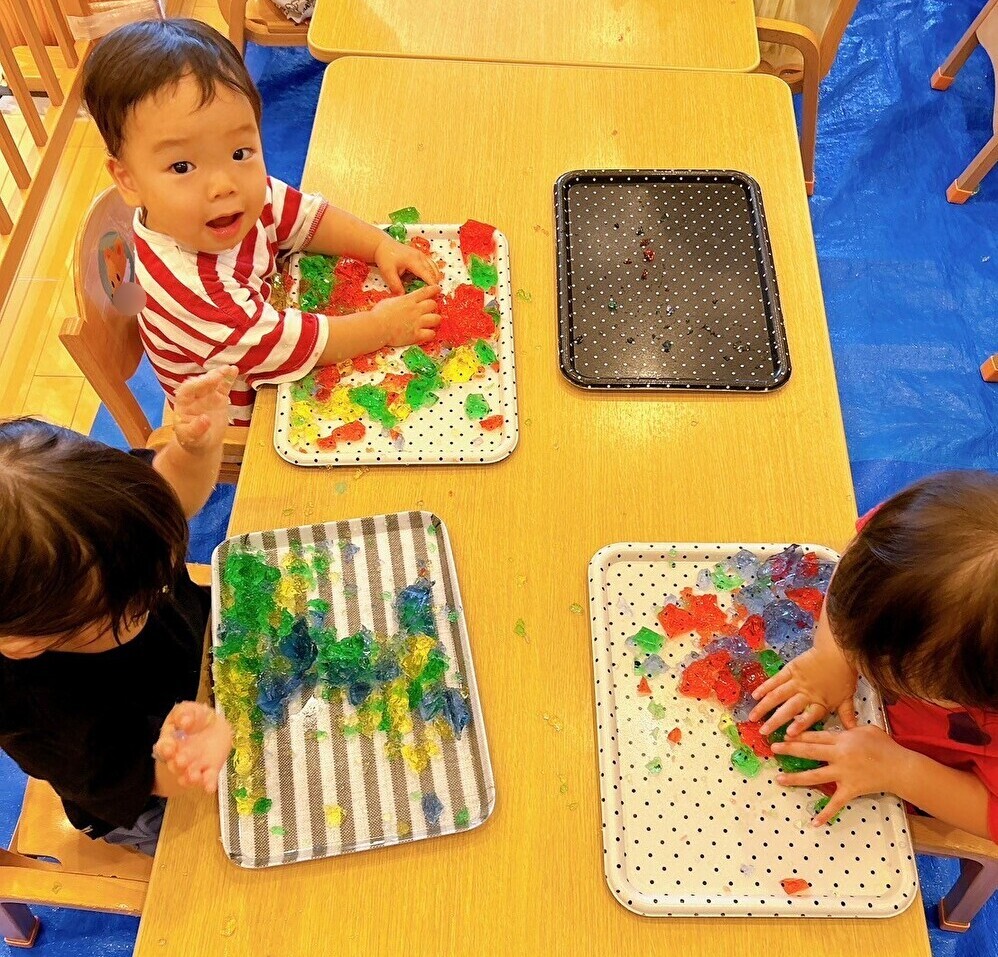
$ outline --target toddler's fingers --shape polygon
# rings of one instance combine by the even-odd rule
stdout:
[[[769,708],[762,708],[764,713],[771,708],[779,704],[763,723],[759,731],[764,734],[769,734],[791,721],[804,709],[808,702],[800,693],[793,693],[788,696],[784,695],[779,700],[769,703]]]
[[[172,760],[176,752],[177,747],[176,742],[172,737],[161,737],[154,747],[153,751],[156,758],[163,762],[168,762]]]
[[[780,773],[776,777],[777,783],[784,787],[811,787],[817,785],[836,783],[836,775],[827,765],[823,767],[791,774]]]
[[[844,728],[847,730],[855,729],[858,725],[854,700],[850,698],[840,706],[837,712]]]
[[[417,331],[417,342],[427,342],[433,339],[435,334],[434,330],[430,329],[421,329]]]
[[[397,295],[404,294],[404,285],[401,280],[397,268],[392,266],[382,268],[382,274],[391,292]]]
[[[440,325],[441,321],[439,314],[431,313],[421,317],[420,324],[425,328],[435,328]]]
[[[779,687],[790,680],[790,673],[785,669],[768,679],[752,692],[752,697],[759,701],[767,697]]]
[[[795,738],[805,732],[828,714],[828,710],[819,703],[811,703],[806,706],[804,710],[795,717],[788,728],[786,738]]]
[[[425,255],[421,255],[417,261],[408,268],[419,278],[428,283],[435,284],[439,282],[442,277],[439,269],[434,262]]]
[[[828,803],[817,816],[814,817],[811,823],[813,827],[824,827],[842,810],[851,798],[844,795],[842,788],[837,788],[835,793],[830,799]]]
[[[431,284],[416,290],[408,294],[408,298],[417,303],[432,299],[438,296],[440,292],[440,287],[435,284]]]

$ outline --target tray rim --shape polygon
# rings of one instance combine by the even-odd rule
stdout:
[[[382,840],[333,854],[300,858],[294,861],[270,861],[258,866],[243,854],[235,854],[227,845],[227,837],[221,829],[221,805],[228,797],[227,763],[219,772],[217,794],[218,798],[220,842],[227,859],[242,869],[256,871],[313,861],[334,859],[357,853],[464,833],[482,826],[491,818],[497,803],[497,789],[485,721],[478,688],[477,674],[466,615],[461,615],[459,630],[468,654],[464,677],[472,693],[481,731],[482,772],[485,779],[488,804],[482,815],[469,821],[468,825],[459,829],[454,825],[438,834],[405,839],[397,834],[395,840]],[[213,549],[210,561],[212,575],[211,592],[211,640],[207,647],[207,683],[212,705],[217,713],[224,716],[224,712],[214,693],[213,668],[221,597],[218,553],[223,546],[250,536],[320,527],[329,528],[344,522],[377,521],[391,516],[417,514],[426,522],[436,521],[439,535],[441,530],[446,543],[449,569],[463,609],[463,600],[454,552],[446,522],[436,513],[421,508],[399,512],[386,512],[371,516],[364,515],[328,521],[256,530],[227,537]]]
[[[477,457],[472,461],[451,460],[436,458],[424,460],[405,458],[394,458],[388,461],[363,458],[341,462],[314,462],[290,448],[289,441],[284,448],[278,439],[278,421],[281,414],[283,392],[290,395],[290,383],[281,383],[276,386],[277,392],[272,443],[277,454],[283,459],[293,465],[306,468],[339,468],[411,466],[476,466],[497,464],[512,455],[519,443],[519,399],[516,377],[516,359],[512,280],[512,259],[508,239],[503,231],[497,227],[493,227],[497,236],[497,255],[499,244],[505,244],[506,269],[500,272],[499,285],[504,287],[509,299],[511,348],[512,353],[510,386],[514,411],[509,437],[485,458]],[[443,223],[406,224],[407,235],[418,234],[419,227],[458,231],[462,224]],[[375,225],[380,229],[387,229],[387,224]]]
[[[569,170],[557,177],[554,188],[555,212],[555,254],[557,270],[558,304],[558,342],[559,367],[564,377],[576,387],[589,391],[643,391],[753,394],[766,394],[783,388],[790,379],[793,371],[786,328],[773,259],[772,248],[760,185],[750,173],[734,169],[658,168],[639,169],[596,168]],[[568,285],[568,269],[565,253],[568,245],[561,242],[569,186],[586,175],[596,182],[602,177],[635,176],[652,177],[724,176],[740,182],[748,190],[754,210],[758,218],[763,241],[761,247],[762,285],[771,302],[774,314],[770,321],[775,330],[775,345],[778,361],[782,366],[773,383],[759,386],[725,386],[636,379],[614,382],[594,382],[581,375],[569,362],[567,331],[570,320]]]
[[[887,792],[881,800],[888,800],[897,812],[896,842],[910,853],[900,861],[904,886],[899,886],[895,897],[878,899],[892,903],[907,887],[913,890],[907,901],[901,900],[898,909],[816,913],[787,903],[789,898],[773,897],[775,904],[759,905],[753,914],[736,905],[739,910],[711,913],[692,903],[677,908],[667,902],[655,904],[650,897],[616,875],[625,873],[622,853],[617,851],[618,843],[606,844],[605,835],[617,833],[613,826],[615,811],[621,808],[621,797],[602,791],[605,772],[602,754],[619,759],[616,707],[610,707],[611,690],[604,705],[596,688],[598,657],[608,638],[607,610],[598,593],[613,555],[618,552],[640,550],[663,553],[667,561],[670,549],[692,551],[718,548],[779,551],[791,544],[837,561],[841,554],[828,546],[805,542],[633,542],[619,541],[601,547],[594,553],[587,566],[589,595],[595,729],[598,748],[598,763],[604,879],[612,898],[627,910],[646,918],[744,918],[821,920],[826,919],[887,919],[898,916],[915,903],[920,886],[905,802]],[[870,685],[874,700],[874,716],[889,733],[889,726],[880,693]],[[815,899],[800,897],[801,901]]]

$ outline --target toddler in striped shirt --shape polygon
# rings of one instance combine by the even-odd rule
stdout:
[[[235,366],[239,373],[230,393],[229,418],[232,425],[248,425],[257,387],[297,380],[319,365],[332,364],[382,348],[427,342],[440,322],[436,301],[441,273],[429,257],[342,210],[266,175],[261,146],[261,99],[236,48],[213,28],[194,20],[179,19],[128,24],[102,39],[85,65],[84,97],[109,152],[108,169],[123,199],[135,209],[136,277],[147,297],[138,321],[144,348],[171,402],[180,383],[214,368]],[[377,265],[393,294],[368,311],[333,317],[274,307],[268,300],[280,258],[302,251],[353,257]],[[429,285],[405,296],[402,277],[408,271]]]

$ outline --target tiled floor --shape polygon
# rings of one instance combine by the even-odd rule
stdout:
[[[91,120],[83,118],[77,120],[10,294],[0,313],[0,323],[10,324],[10,339],[0,358],[0,417],[34,414],[85,433],[90,429],[100,402],[57,337],[63,320],[75,313],[71,265],[73,245],[80,220],[93,199],[111,183],[105,168],[104,146]],[[224,31],[225,26],[214,0],[170,0],[170,15],[196,17]],[[14,185],[0,174],[0,196],[5,198]],[[18,140],[24,127],[16,117],[7,117]]]

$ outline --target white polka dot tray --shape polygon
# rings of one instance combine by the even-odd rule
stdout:
[[[917,897],[917,876],[904,806],[891,794],[867,796],[848,803],[834,822],[820,829],[809,824],[821,792],[780,786],[774,780],[779,770],[764,738],[754,738],[747,717],[750,690],[811,643],[814,621],[838,555],[821,546],[764,544],[616,544],[601,549],[590,562],[589,572],[605,877],[612,893],[623,906],[644,916],[890,917],[906,909]],[[856,699],[859,722],[885,727],[879,695],[861,679]]]
[[[719,170],[585,170],[566,173],[556,183],[560,357],[562,372],[572,383],[583,388],[766,391],[780,387],[790,378],[791,368],[761,193],[757,182],[742,172]]]
[[[385,350],[362,363],[363,372],[342,363],[333,388],[321,396],[322,382],[311,378],[279,386],[274,441],[277,452],[293,464],[304,466],[428,464],[478,464],[498,462],[510,455],[518,443],[518,430],[511,284],[508,240],[499,230],[494,230],[493,285],[484,290],[484,308],[498,321],[494,334],[487,340],[475,340],[458,349],[426,350],[437,367],[437,386],[419,408],[407,404],[407,379],[418,378],[424,358],[403,348]],[[449,297],[458,286],[471,284],[471,273],[459,245],[459,225],[407,224],[408,238],[421,237],[428,241],[431,254],[443,271],[442,294]],[[379,417],[349,401],[349,391],[361,387],[386,387],[390,399]],[[388,289],[376,267],[372,267],[363,289]],[[297,260],[291,261],[291,282],[298,282]]]

